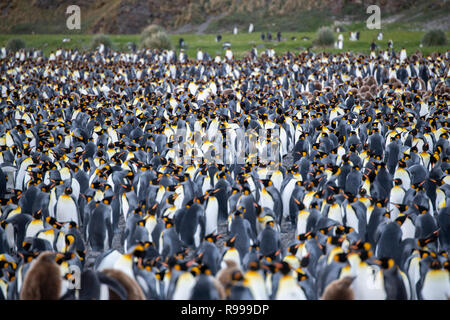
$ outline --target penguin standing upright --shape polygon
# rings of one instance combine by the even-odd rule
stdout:
[[[266,222],[265,227],[259,235],[258,237],[258,241],[260,248],[261,255],[268,256],[279,253],[279,251],[281,248],[281,240],[279,232],[275,229],[275,223],[272,218]]]
[[[161,256],[166,257],[170,257],[178,253],[182,250],[183,244],[178,233],[177,232],[172,220],[165,217],[164,222],[165,228],[160,234],[158,244],[158,252]]]
[[[242,212],[238,210],[233,215],[232,224],[231,222],[230,232],[233,237],[235,237],[234,246],[238,251],[242,262],[248,251],[250,246],[253,245],[252,232],[250,224],[248,220],[244,219]]]
[[[402,232],[400,226],[394,222],[390,222],[385,225],[377,242],[375,250],[375,255],[380,258],[393,258],[397,265],[401,264],[401,250]]]
[[[193,288],[191,293],[190,300],[216,300],[223,299],[225,294],[224,290],[220,284],[211,274],[211,272],[207,266],[201,265],[199,268],[200,274],[196,278],[196,282]]]
[[[263,275],[261,274],[259,261],[254,261],[249,264],[249,270],[244,274],[244,278],[248,281],[246,285],[249,289],[252,295],[255,300],[268,300],[267,290],[264,279]]]
[[[228,261],[232,261],[238,268],[242,268],[242,263],[239,252],[235,247],[235,243],[236,237],[234,237],[229,240],[225,242],[225,246],[229,248],[225,249],[223,253],[221,265],[221,269],[227,268],[226,267],[228,263],[229,265]]]
[[[187,300],[191,299],[192,295],[192,291],[196,284],[196,280],[194,275],[197,272],[193,271],[189,271],[189,267],[193,264],[190,260],[189,262],[183,262],[175,265],[181,272],[175,281],[175,286],[173,290],[173,295],[169,298],[173,300]],[[196,266],[195,268],[199,269]]]
[[[86,232],[86,237],[90,245],[94,250],[98,251],[102,251],[110,248],[112,243],[113,233],[111,221],[111,208],[101,202],[94,210],[90,215],[88,224]]]
[[[201,256],[201,262],[208,267],[214,277],[217,273],[219,271],[221,259],[222,257],[220,252],[216,244],[219,237],[218,235],[210,235],[205,236],[205,237],[197,251],[199,256]]]
[[[200,244],[201,240],[205,235],[205,225],[204,210],[202,204],[199,199],[195,199],[197,200],[191,204],[193,205],[188,205],[187,210],[180,219],[178,223],[179,229],[180,240],[187,246],[192,247],[197,249]]]
[[[225,288],[226,292],[228,292],[227,297],[227,299],[232,300],[251,300],[254,298],[253,297],[250,290],[249,289],[245,284],[245,279],[241,271],[237,270],[231,274],[231,280],[227,288]]]
[[[449,262],[445,260],[445,268],[438,260],[434,260],[430,265],[430,270],[426,273],[421,291],[421,296],[426,300],[448,300],[450,296],[450,281]]]
[[[204,212],[205,216],[205,234],[212,234],[217,233],[218,229],[217,223],[218,221],[219,207],[217,198],[213,195],[208,195]]]
[[[63,223],[72,221],[79,225],[79,214],[77,205],[75,201],[71,196],[72,192],[72,187],[66,187],[63,194],[59,196],[56,206],[56,217],[57,221]]]
[[[273,210],[276,216],[276,220],[280,225],[283,215],[283,205],[280,193],[276,187],[274,186],[272,181],[268,179],[262,180],[263,186],[261,193],[260,205],[263,207],[267,207]]]
[[[282,275],[279,281],[277,290],[275,294],[275,300],[307,300],[305,293],[302,288],[292,274],[291,268],[287,262],[282,262],[278,267]]]
[[[293,174],[295,175],[288,174],[283,183],[281,194],[283,206],[283,216],[286,220],[290,215],[289,214],[289,202],[291,197],[297,181],[301,181],[301,175],[299,174]]]
[[[381,265],[381,271],[383,275],[384,290],[386,291],[386,299],[391,300],[408,300],[409,283],[407,280],[406,276],[403,278],[400,270],[392,258],[384,258],[376,261]]]
[[[226,221],[228,216],[227,207],[228,199],[231,188],[230,183],[227,181],[225,173],[224,174],[223,172],[218,175],[216,184],[214,185],[215,191],[215,196],[217,199],[219,207],[219,222],[221,222]]]

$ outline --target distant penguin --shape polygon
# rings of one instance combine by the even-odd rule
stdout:
[[[259,235],[258,237],[258,241],[260,248],[261,255],[266,256],[274,254],[278,252],[281,248],[281,240],[279,232],[275,229],[275,223],[272,219],[265,223],[265,227]]]
[[[219,207],[217,198],[212,194],[211,196],[210,194],[206,200],[206,203],[204,212],[205,216],[205,235],[217,233],[218,231],[217,221],[218,222]]]
[[[240,211],[235,211],[232,222],[230,228],[230,232],[233,237],[235,237],[235,241],[234,246],[238,251],[242,262],[247,253],[250,246],[253,245],[252,232],[251,227],[249,222],[245,219]]]

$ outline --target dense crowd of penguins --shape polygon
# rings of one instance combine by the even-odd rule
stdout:
[[[450,298],[449,260],[450,238],[449,52],[427,56],[383,51],[362,55],[346,52],[335,54],[304,52],[293,54],[226,59],[177,61],[173,53],[146,50],[133,53],[59,50],[46,57],[38,51],[8,52],[2,49],[0,64],[0,299],[436,299]],[[197,157],[177,158],[176,149],[181,142],[185,151],[195,153]],[[275,152],[275,160],[262,161],[255,150]],[[216,149],[221,145],[230,152],[223,162]],[[278,130],[278,136],[263,135],[261,130]],[[245,152],[244,163],[236,162],[238,152]],[[113,238],[118,238],[123,249],[113,248]],[[98,253],[90,266],[86,260],[91,253]]]

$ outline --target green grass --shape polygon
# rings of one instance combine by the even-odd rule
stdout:
[[[246,32],[250,21],[254,24],[255,30],[262,32],[270,31],[275,35],[278,30],[296,30],[299,32],[303,32],[315,30],[324,25],[330,25],[334,22],[330,17],[329,12],[322,10],[316,10],[295,12],[286,16],[270,16],[265,12],[260,10],[252,13],[236,13],[225,17],[219,20],[214,21],[208,26],[207,31],[209,33],[216,33],[223,29],[231,32],[234,26],[238,26],[240,30]]]
[[[260,40],[260,32],[251,34],[245,33],[239,33],[238,35],[228,34],[222,34],[222,42],[227,41],[232,42],[232,49],[235,57],[241,58],[247,52],[251,49],[253,45],[262,46],[258,48],[258,52],[262,52],[266,48],[273,47],[278,55],[287,51],[295,53],[311,46],[316,34],[315,32],[283,32],[281,37],[289,39],[281,42],[274,41],[270,42]],[[10,34],[6,35],[0,35],[0,46],[5,46],[9,39],[20,37],[25,41],[27,48],[33,48],[42,49],[46,55],[60,48],[77,48],[81,50],[88,50],[91,40],[94,35],[79,34],[73,35],[53,34],[49,35],[25,35]],[[424,54],[427,55],[433,52],[445,52],[450,49],[450,45],[433,47],[419,47],[424,32],[416,31],[408,31],[388,30],[384,32],[383,41],[376,41],[379,46],[383,49],[387,48],[387,43],[390,38],[394,41],[394,48],[398,51],[404,46],[409,54],[413,53],[419,50]],[[220,43],[215,42],[215,34],[190,34],[174,34],[170,35],[173,42],[177,47],[179,38],[184,38],[187,48],[186,50],[189,57],[195,57],[197,49],[199,47],[206,51],[213,57],[218,54],[223,56],[224,52]],[[368,53],[370,44],[375,39],[378,32],[377,30],[369,30],[361,32],[360,41],[354,42],[348,41],[348,32],[344,32],[344,50],[359,53]],[[128,42],[134,42],[138,44],[140,40],[140,35],[109,35],[116,49],[126,51]],[[339,50],[331,48],[312,48],[316,52],[325,51],[334,53],[339,52]],[[62,38],[69,37],[73,40],[67,43],[62,43]],[[310,41],[302,41],[301,38],[305,36],[309,37]],[[291,39],[294,35],[298,39],[294,41]],[[447,36],[450,36],[450,32],[447,32]],[[273,34],[274,39],[277,34]]]

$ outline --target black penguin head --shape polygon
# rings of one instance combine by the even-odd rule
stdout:
[[[344,263],[348,261],[347,258],[347,254],[343,252],[342,252],[335,254],[333,257],[334,261],[341,263]]]
[[[341,225],[337,225],[335,231],[336,235],[340,235],[339,236],[348,234],[354,231],[355,230],[351,227]]]
[[[300,241],[303,242],[307,240],[312,239],[316,237],[315,233],[314,233],[311,231],[308,232],[303,234],[299,234],[295,237]]]
[[[40,208],[39,210],[33,213],[32,215],[34,219],[40,220],[42,217],[42,211]]]
[[[66,262],[75,258],[76,256],[74,252],[67,252],[63,253],[55,253],[55,262],[59,265],[60,265],[64,262]]]
[[[221,239],[221,235],[220,234],[216,235],[213,233],[209,234],[204,237],[204,240],[212,243],[216,243],[216,242],[220,237]]]
[[[396,219],[395,222],[401,226],[402,226],[408,216],[404,214],[400,214]]]
[[[48,216],[45,219],[45,221],[49,224],[54,228],[59,229],[61,229],[62,226],[54,217]]]
[[[300,244],[293,244],[295,245],[291,245],[288,250],[289,253],[293,255],[297,255],[296,254],[298,250],[298,246],[299,248]]]
[[[244,281],[244,277],[241,271],[237,270],[232,272],[231,277],[232,284],[233,284]]]
[[[342,246],[343,241],[344,243],[345,238],[338,236],[328,236],[327,241],[327,243],[338,247]],[[337,227],[336,228],[337,230]]]
[[[290,265],[287,262],[283,261],[280,263],[276,263],[275,265],[278,271],[283,275],[288,275],[290,273],[291,269]]]
[[[349,203],[353,203],[358,199],[355,196],[350,193],[348,193],[342,192],[342,193]]]
[[[429,209],[428,208],[414,203],[413,205],[415,209],[416,209],[419,214],[425,214],[429,212]]]
[[[436,259],[432,261],[429,265],[430,269],[434,270],[438,270],[442,269],[442,265],[440,261]],[[447,260],[446,262],[448,262]]]
[[[164,217],[163,220],[164,220],[165,228],[168,229],[174,226],[173,220],[167,217]]]
[[[232,248],[234,248],[235,244],[236,236],[233,237],[227,241],[225,242],[225,246]]]
[[[259,270],[261,265],[260,264],[259,260],[254,260],[256,261],[250,261],[248,264],[248,269],[253,271],[257,271]]]
[[[394,267],[395,265],[395,260],[389,257],[382,257],[384,258],[376,259],[375,258],[374,262],[379,265],[382,269],[390,269]]]
[[[176,261],[174,265],[174,268],[177,270],[184,271],[188,271],[189,269],[195,262],[194,260],[189,260],[191,261]],[[200,270],[195,270],[198,271]]]
[[[273,185],[273,182],[269,179],[263,179],[259,181],[264,185],[265,188],[269,187]]]
[[[198,267],[200,274],[206,275],[210,275],[212,274],[210,269],[207,264],[201,264],[199,268]]]
[[[426,246],[430,243],[435,242],[438,238],[440,230],[441,229],[437,229],[437,230],[433,232],[429,235],[427,237],[418,239],[417,242],[417,246],[418,244],[419,248],[426,248]]]

